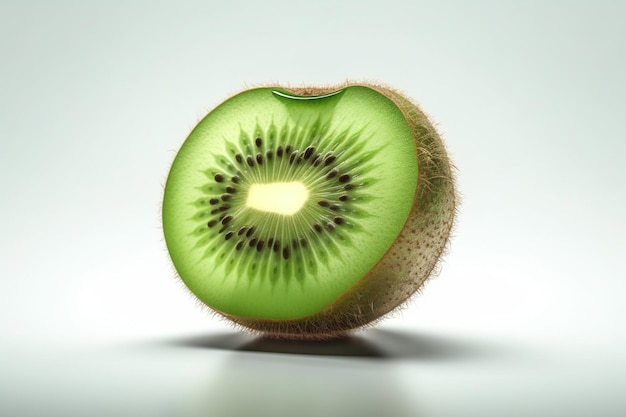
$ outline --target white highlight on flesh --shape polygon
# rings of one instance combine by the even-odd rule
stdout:
[[[292,215],[298,212],[306,202],[309,196],[309,192],[305,185],[301,182],[275,182],[273,183],[257,183],[250,186],[247,196],[246,203],[247,207],[261,211],[284,215]]]

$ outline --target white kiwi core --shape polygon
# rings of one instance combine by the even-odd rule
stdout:
[[[283,215],[292,215],[296,213],[301,209],[308,199],[309,195],[309,191],[305,185],[301,182],[275,182],[271,183],[256,183],[251,185],[248,191],[246,202],[247,207],[255,210]]]

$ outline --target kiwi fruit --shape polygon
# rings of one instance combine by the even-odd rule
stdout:
[[[278,338],[321,340],[341,336],[354,329],[371,324],[407,301],[434,271],[447,244],[457,208],[453,169],[441,138],[423,112],[407,98],[390,87],[367,83],[347,83],[329,88],[270,86],[250,89],[233,96],[211,111],[191,132],[174,159],[165,186],[162,214],[165,241],[177,274],[196,297],[220,315],[245,328]]]

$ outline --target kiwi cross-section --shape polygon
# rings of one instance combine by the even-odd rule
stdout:
[[[193,130],[175,157],[167,180],[163,204],[163,226],[167,247],[179,276],[194,295],[213,310],[243,326],[276,337],[319,339],[336,336],[371,322],[400,305],[416,291],[432,271],[445,246],[453,221],[455,206],[454,184],[449,162],[441,140],[422,112],[397,92],[381,86],[348,84],[331,89],[266,87],[245,91],[225,101],[207,115]]]

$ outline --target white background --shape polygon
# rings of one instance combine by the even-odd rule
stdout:
[[[245,416],[504,416],[617,416],[626,414],[625,306],[626,210],[626,128],[626,3],[617,1],[443,2],[352,1],[282,2],[151,2],[5,1],[0,3],[0,414],[10,416]],[[274,344],[242,335],[201,308],[176,279],[162,240],[159,219],[161,192],[171,159],[190,130],[210,109],[243,87],[274,82],[285,84],[332,84],[346,80],[380,80],[412,96],[439,126],[458,169],[458,184],[463,200],[451,248],[440,273],[408,307],[373,329],[341,342],[322,345]]]

